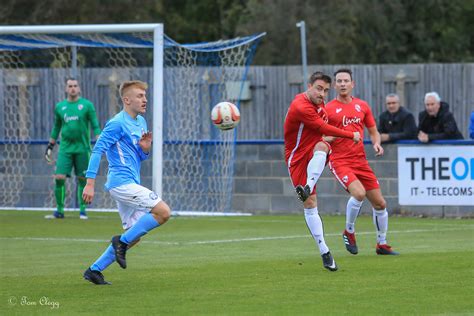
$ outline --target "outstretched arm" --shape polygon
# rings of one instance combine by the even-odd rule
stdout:
[[[86,174],[87,182],[82,194],[83,200],[87,203],[91,203],[93,199],[94,195],[95,179],[97,175],[99,168],[102,155],[105,152],[117,142],[122,136],[122,129],[120,123],[113,121],[109,121],[106,125],[100,136],[97,141],[93,149],[89,162],[88,168]]]
[[[358,132],[347,131],[333,126],[325,122],[317,113],[312,107],[313,106],[308,106],[297,112],[298,119],[311,129],[318,130],[322,134],[329,136],[334,136],[352,139],[357,143],[360,139],[360,136]]]

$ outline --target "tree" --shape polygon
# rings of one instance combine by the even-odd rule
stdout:
[[[474,55],[474,0],[330,0],[202,0],[198,1],[184,0],[143,0],[139,2],[128,0],[84,0],[73,5],[67,0],[4,0],[0,9],[0,19],[2,23],[11,25],[24,24],[160,23],[164,23],[166,34],[181,43],[210,41],[263,32],[267,34],[257,52],[255,60],[257,64],[300,64],[301,60],[299,31],[295,25],[300,20],[306,21],[308,62],[313,64],[441,62],[473,62]]]

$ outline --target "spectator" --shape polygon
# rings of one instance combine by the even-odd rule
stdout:
[[[442,102],[437,92],[430,92],[425,95],[424,101],[425,105],[425,110],[419,113],[419,118],[418,137],[419,141],[426,143],[433,140],[448,139],[464,139],[458,128],[452,113],[449,110],[449,106],[446,102]]]
[[[386,106],[387,110],[380,114],[379,119],[378,129],[381,136],[381,142],[392,142],[404,139],[415,139],[416,137],[417,129],[414,117],[408,110],[401,106],[398,94],[391,93],[386,96]]]
[[[469,134],[471,139],[474,139],[474,111],[472,111],[471,114],[470,119]]]

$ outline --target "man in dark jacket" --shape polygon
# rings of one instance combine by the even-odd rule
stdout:
[[[381,142],[392,142],[404,139],[415,139],[416,137],[417,129],[414,117],[410,112],[400,105],[399,95],[391,93],[386,96],[386,104],[387,110],[380,114],[378,126],[378,130],[381,135]]]
[[[418,139],[422,142],[426,143],[433,140],[448,139],[464,139],[458,128],[452,113],[449,110],[449,106],[446,102],[442,102],[437,92],[430,92],[425,95],[424,103],[425,101],[425,111],[420,112],[419,115]]]

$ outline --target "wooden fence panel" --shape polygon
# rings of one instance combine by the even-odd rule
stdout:
[[[376,119],[385,108],[384,101],[386,95],[397,91],[396,75],[405,75],[404,88],[404,99],[401,103],[418,118],[418,113],[424,109],[423,99],[426,92],[437,91],[443,100],[448,102],[460,129],[466,139],[467,138],[471,111],[474,109],[474,63],[458,64],[359,65],[309,65],[309,73],[320,70],[332,75],[338,69],[343,67],[352,69],[355,82],[354,95],[367,101],[371,106]],[[252,98],[240,103],[242,118],[238,131],[238,140],[271,140],[283,138],[283,123],[288,107],[294,96],[304,90],[300,66],[250,66],[248,73]],[[30,116],[31,124],[29,135],[31,139],[47,140],[52,127],[54,105],[64,97],[64,69],[42,69],[30,69],[41,79],[34,85],[28,86],[28,101],[31,109]],[[89,99],[95,104],[101,126],[119,109],[117,90],[111,69],[99,68],[80,69],[79,74],[83,96]],[[11,87],[6,80],[8,70],[0,69],[0,123],[5,124],[6,99],[15,95],[17,87]],[[134,77],[152,83],[152,73],[150,68],[140,68],[134,70]],[[129,69],[122,69],[120,75],[133,76]],[[336,96],[333,88],[329,95],[329,101]],[[0,132],[0,138],[4,139],[6,136],[3,127]],[[152,117],[151,110],[146,116]],[[153,124],[149,119],[150,130]],[[149,101],[152,96],[149,90]]]

